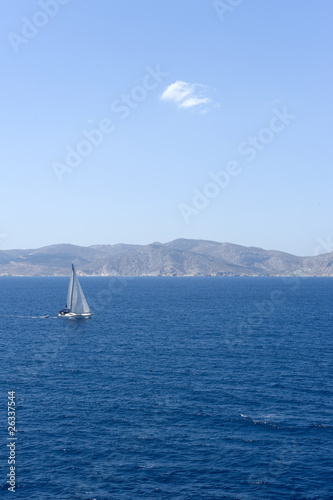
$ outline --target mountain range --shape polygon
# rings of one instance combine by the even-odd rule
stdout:
[[[96,245],[85,247],[68,244],[57,244],[36,249],[20,250],[0,250],[0,276],[66,276],[70,274],[70,267],[73,262],[80,276],[90,276],[333,276],[333,252],[310,257],[300,257],[284,252],[204,240],[178,239],[164,244],[157,242],[146,245],[125,244],[105,245]]]

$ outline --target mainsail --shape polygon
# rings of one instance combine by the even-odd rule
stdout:
[[[76,314],[91,313],[90,309],[87,302],[81,287],[77,276],[75,270],[73,263],[72,265],[72,272],[70,280],[67,298],[67,307],[71,312]]]

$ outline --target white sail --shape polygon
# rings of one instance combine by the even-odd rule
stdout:
[[[72,271],[69,284],[67,297],[66,308],[71,309],[72,295],[73,283],[74,271],[75,273],[73,264],[72,263]]]
[[[72,274],[70,280],[67,298],[67,307],[71,313],[78,314],[84,314],[91,313],[90,309],[87,302],[81,287],[73,265],[72,266]]]

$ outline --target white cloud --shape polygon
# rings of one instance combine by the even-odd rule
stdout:
[[[189,95],[193,93],[193,86],[188,83],[181,81],[176,81],[176,82],[167,87],[165,91],[163,93],[161,97],[162,100],[168,100],[176,102],[179,102]]]
[[[187,108],[200,105],[201,104],[208,104],[212,100],[208,98],[193,97],[189,97],[189,98],[180,103],[180,107],[185,108]]]
[[[207,86],[200,84],[191,84],[187,82],[181,81],[176,81],[176,82],[168,86],[164,91],[160,99],[169,101],[174,102],[181,108],[192,108],[197,109],[203,112],[207,111],[207,108],[210,103],[212,103],[212,99],[207,96],[209,89]]]

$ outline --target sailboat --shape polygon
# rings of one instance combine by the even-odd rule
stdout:
[[[92,314],[89,307],[80,284],[73,263],[72,265],[72,271],[68,290],[66,308],[59,311],[57,317],[78,318],[90,318]]]

